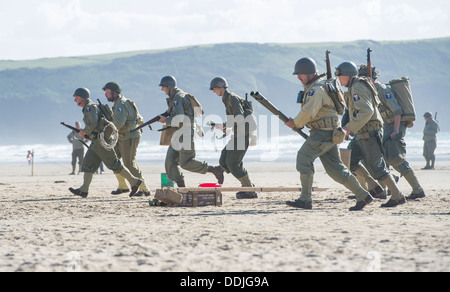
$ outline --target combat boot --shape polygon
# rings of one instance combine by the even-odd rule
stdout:
[[[219,166],[214,167],[210,166],[208,166],[208,168],[207,172],[214,174],[214,175],[218,181],[219,184],[223,184],[224,180],[224,170]]]
[[[176,183],[179,188],[183,187],[187,187],[185,185],[185,181],[183,180],[178,180],[180,181],[176,181]]]
[[[389,201],[384,204],[381,205],[381,207],[393,207],[406,203],[406,198],[402,195],[400,191],[397,187],[396,184],[391,175],[388,176],[388,177],[383,180],[382,181],[391,192],[391,197]]]
[[[124,177],[119,174],[115,174],[116,177],[119,185],[117,189],[114,192],[114,190],[110,193],[113,195],[118,195],[123,193],[127,193],[130,191]]]
[[[308,210],[312,209],[312,202],[310,201],[304,201],[297,199],[299,200],[291,201],[287,201],[286,203],[287,205],[292,207],[304,209],[308,209]]]
[[[425,197],[425,194],[423,189],[420,185],[416,176],[413,170],[410,170],[410,171],[403,175],[412,188],[413,190],[411,194],[405,199],[409,200],[412,200]]]
[[[69,191],[74,194],[74,195],[79,196],[83,198],[85,198],[89,195],[88,194],[87,192],[83,192],[79,189],[77,189],[69,188]]]
[[[239,199],[251,199],[258,198],[258,196],[256,192],[241,192],[241,191],[236,193],[236,198]],[[248,174],[247,174],[243,177],[237,179],[241,182],[241,186],[244,187],[254,187],[254,186],[251,182]]]
[[[303,174],[301,173],[300,175],[301,187],[302,185],[301,192],[300,198],[294,201],[287,201],[286,203],[288,206],[305,209],[312,209],[312,193],[313,175],[311,174]]]
[[[423,169],[422,167],[422,170],[427,170],[431,168],[430,165],[430,160],[426,160],[426,165]]]
[[[373,198],[386,199],[386,193],[378,183],[372,178],[368,172],[365,167],[361,166],[359,168],[354,171],[357,177],[361,177],[367,184],[367,190],[368,188],[370,194]]]

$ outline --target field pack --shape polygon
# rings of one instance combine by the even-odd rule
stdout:
[[[415,108],[409,80],[408,77],[402,77],[402,78],[390,80],[388,85],[390,86],[403,112],[401,121],[414,122],[416,118]]]

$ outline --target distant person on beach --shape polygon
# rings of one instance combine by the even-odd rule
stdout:
[[[413,123],[407,117],[403,118],[403,111],[391,87],[384,84],[378,81],[380,74],[376,68],[372,66],[372,81],[377,91],[381,103],[378,108],[383,119],[383,136],[382,140],[384,149],[384,155],[386,163],[391,166],[403,176],[412,188],[412,192],[406,199],[415,199],[425,197],[425,193],[418,180],[415,173],[406,160],[406,144],[404,138],[406,134],[407,128],[412,127]],[[360,76],[369,77],[367,65],[361,65],[358,72]]]
[[[316,64],[314,60],[310,58],[301,58],[295,65],[295,69],[294,73],[301,82],[304,88],[301,110],[297,116],[285,123],[290,129],[308,127],[310,130],[310,135],[306,140],[298,152],[296,164],[297,169],[300,173],[301,191],[300,197],[294,201],[288,201],[287,205],[298,208],[307,209],[312,209],[312,192],[314,173],[314,161],[318,158],[320,159],[326,172],[332,179],[341,184],[356,195],[356,205],[350,208],[350,211],[360,210],[373,201],[373,197],[364,189],[361,186],[355,177],[344,164],[341,159],[339,152],[339,144],[344,140],[344,132],[342,131],[339,116],[333,101],[324,88],[326,88],[326,78],[318,74]],[[340,136],[341,140],[335,140],[334,136]]]
[[[28,149],[27,157],[28,165],[31,165],[33,159],[34,153],[35,152],[33,152],[29,150]]]
[[[128,168],[131,174],[141,179],[142,183],[139,188],[139,192],[135,194],[136,197],[145,195],[146,196],[150,196],[150,191],[146,185],[143,176],[142,171],[140,170],[136,160],[137,150],[140,142],[142,130],[131,132],[129,131],[137,127],[139,122],[142,124],[143,122],[135,103],[131,100],[122,95],[122,87],[116,82],[108,82],[103,88],[106,97],[108,101],[113,103],[112,111],[114,116],[114,123],[119,133],[119,139],[115,149],[116,154],[119,159],[121,158],[126,168]],[[129,192],[129,188],[124,178],[119,174],[115,174],[118,182],[118,188],[110,193],[116,195],[126,192]]]
[[[83,119],[85,126],[78,134],[83,137],[88,136],[92,142],[91,143],[87,151],[82,164],[82,172],[84,172],[83,185],[77,189],[69,188],[69,191],[75,195],[84,198],[88,197],[89,187],[93,178],[94,174],[102,162],[104,162],[105,166],[111,170],[116,174],[120,174],[126,179],[127,179],[132,187],[130,194],[130,197],[136,193],[142,181],[138,178],[133,176],[117,157],[114,149],[107,149],[100,140],[101,132],[107,123],[104,119],[97,104],[94,103],[90,98],[90,91],[86,88],[78,88],[73,95],[75,99],[74,100],[77,106],[81,107],[84,117]]]
[[[221,77],[215,77],[210,84],[210,88],[217,96],[221,97],[223,104],[224,102],[227,118],[227,123],[214,126],[222,131],[226,131],[226,128],[233,128],[233,133],[232,138],[222,151],[219,161],[220,165],[225,172],[230,173],[240,182],[242,187],[254,187],[251,181],[248,173],[243,164],[243,160],[250,144],[250,133],[256,129],[256,122],[252,119],[252,123],[246,123],[244,119],[253,114],[253,109],[246,100],[233,93],[228,90],[228,84],[225,78]],[[256,192],[239,192],[235,195],[237,199],[251,199],[259,197]],[[238,122],[241,117],[243,122]]]
[[[424,114],[424,118],[426,122],[423,134],[424,145],[423,150],[423,155],[426,161],[426,166],[421,169],[428,170],[434,169],[435,163],[435,155],[434,153],[437,146],[437,139],[436,134],[440,131],[439,125],[436,120],[433,119],[431,111]]]
[[[76,165],[78,159],[79,168],[78,175],[81,171],[81,166],[83,161],[84,155],[84,146],[83,142],[86,142],[87,140],[80,136],[74,131],[72,131],[67,137],[68,141],[72,144],[72,163],[71,161],[72,167],[72,172],[68,175],[75,175]],[[81,125],[79,121],[74,124],[77,129],[81,129]]]

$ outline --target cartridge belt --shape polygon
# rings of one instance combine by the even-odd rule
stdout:
[[[335,117],[326,117],[306,124],[307,127],[311,129],[331,129],[340,127],[341,125],[339,118]]]

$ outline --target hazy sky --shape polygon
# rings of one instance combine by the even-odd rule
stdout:
[[[191,45],[236,42],[279,43],[295,43],[349,41],[364,39],[380,40],[407,40],[450,36],[450,0],[339,0],[220,0],[72,0],[0,0],[1,5],[0,16],[0,60],[17,60],[64,56],[75,56],[139,50],[162,49]]]

